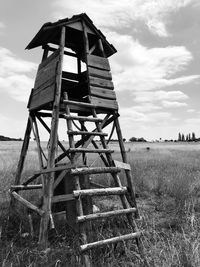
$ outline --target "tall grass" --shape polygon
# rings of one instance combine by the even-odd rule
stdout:
[[[200,207],[199,203],[200,189],[200,152],[193,143],[189,146],[177,145],[172,146],[144,144],[135,147],[131,146],[127,146],[129,161],[131,165],[141,219],[137,222],[139,230],[145,230],[142,239],[146,256],[150,266],[163,267],[188,266],[200,266]],[[37,249],[37,240],[36,236],[31,238],[27,215],[20,210],[19,217],[15,218],[18,223],[18,228],[15,229],[15,235],[11,238],[1,231],[1,242],[0,259],[1,266],[81,266],[77,256],[78,252],[76,247],[79,237],[75,235],[61,222],[57,222],[58,227],[57,232],[52,235],[49,249],[45,251],[41,251]],[[133,242],[128,242],[127,244],[121,243],[108,249],[107,247],[101,250],[94,251],[93,256],[93,266],[142,266],[139,254],[137,248]],[[6,225],[7,221],[8,196],[7,190],[14,179],[15,172],[19,154],[19,147],[13,147],[0,146],[0,173],[1,213],[0,222],[1,228]],[[119,217],[114,219],[109,222],[105,220],[94,226],[93,233],[97,239],[101,239],[109,237],[113,234],[123,233],[124,229],[128,228],[128,224]],[[102,210],[110,210],[118,208],[120,203],[116,197],[103,197],[94,200],[96,205]],[[28,154],[28,159],[25,165],[24,177],[32,174],[38,167],[37,155],[34,146]],[[113,185],[112,178],[108,175],[96,175],[92,178],[97,182],[106,185]],[[98,160],[91,157],[89,160],[89,165],[103,164]],[[119,160],[120,158],[119,150],[114,147],[115,150],[114,157]],[[120,175],[123,184],[127,184],[123,171]],[[38,217],[34,216],[34,224],[35,230],[38,226]],[[150,150],[146,150],[146,146],[150,146]]]

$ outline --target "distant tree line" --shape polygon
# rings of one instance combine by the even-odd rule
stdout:
[[[193,131],[190,135],[190,133],[186,135],[184,135],[184,134],[179,132],[178,136],[178,140],[176,141],[189,142],[199,141],[199,138],[196,138],[195,134]]]
[[[22,139],[20,138],[12,138],[1,135],[0,136],[0,141],[22,141]]]
[[[142,137],[140,138],[132,137],[128,140],[131,142],[148,142]]]

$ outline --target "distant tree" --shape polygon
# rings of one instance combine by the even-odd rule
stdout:
[[[185,142],[183,141],[185,141],[185,137],[183,133],[181,139],[181,141]]]
[[[132,137],[128,140],[131,142],[148,142],[142,137],[140,138]]]
[[[137,138],[136,137],[132,137],[128,140],[131,142],[137,142]]]
[[[182,137],[180,132],[179,131],[178,137],[178,141],[182,141]]]
[[[188,143],[189,139],[188,134],[186,137],[186,140]]]
[[[140,138],[138,138],[137,141],[140,142],[148,142],[142,137]]]
[[[126,142],[126,138],[123,138],[123,142]]]
[[[188,139],[189,143],[191,140],[191,136],[189,132]]]
[[[192,134],[192,141],[195,141],[196,139],[194,131]]]

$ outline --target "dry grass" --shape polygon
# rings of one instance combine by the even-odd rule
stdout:
[[[146,256],[150,266],[163,267],[188,266],[200,266],[200,207],[199,203],[200,177],[200,144],[194,144],[187,145],[179,144],[126,144],[127,146],[129,160],[132,168],[137,195],[137,200],[142,219],[138,223],[138,227],[145,232],[143,236],[143,242]],[[25,214],[20,210],[20,217],[14,222],[15,234],[12,238],[2,232],[2,248],[0,251],[0,266],[80,266],[78,259],[75,255],[78,252],[74,246],[77,244],[78,237],[70,233],[69,229],[60,223],[57,234],[51,239],[51,245],[49,250],[40,252],[37,248],[36,239],[23,234],[29,232],[29,225]],[[6,191],[13,180],[19,153],[19,147],[16,142],[14,147],[6,142],[0,145],[0,171],[1,215],[0,224],[7,227],[7,206],[6,202],[8,198]],[[94,266],[140,266],[140,257],[134,244],[130,241],[127,246],[123,243],[108,250],[108,248],[93,253]],[[124,228],[128,227],[126,221],[124,226],[121,219],[117,218],[108,223],[108,221],[104,221],[96,227],[94,232],[97,239],[108,237],[113,233],[122,233]],[[37,168],[36,152],[34,146],[29,153],[24,175],[30,174]],[[115,209],[120,203],[114,198],[104,198],[95,201],[101,210]],[[106,175],[102,176],[95,176],[96,181],[106,184],[112,184],[111,178]],[[118,149],[114,143],[113,146],[116,160],[120,158]],[[124,175],[121,173],[121,179],[125,185]],[[147,146],[151,147],[149,151],[145,150]],[[90,164],[93,164],[93,158],[90,158]],[[37,216],[34,221],[37,223]]]

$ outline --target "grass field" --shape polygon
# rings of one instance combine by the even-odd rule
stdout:
[[[144,230],[143,241],[145,253],[150,266],[162,267],[169,266],[173,267],[178,266],[200,266],[200,147],[200,143],[125,143],[126,148],[129,161],[131,165],[136,189],[137,201],[141,217],[137,223],[139,229]],[[1,266],[78,266],[75,254],[76,249],[69,245],[74,244],[75,236],[69,235],[69,231],[62,225],[58,227],[63,230],[62,234],[58,233],[58,238],[53,241],[48,251],[39,251],[37,248],[36,239],[30,238],[26,215],[20,221],[20,227],[15,229],[15,235],[11,237],[5,236],[3,230],[1,230],[1,237],[0,262]],[[0,191],[1,217],[0,216],[1,229],[5,227],[8,211],[8,205],[9,197],[7,191],[10,185],[13,181],[20,150],[21,142],[0,142]],[[114,250],[110,251],[108,249],[102,250],[101,256],[98,251],[94,266],[140,266],[140,257],[133,243],[128,243],[128,245],[122,244]],[[37,152],[34,143],[31,143],[25,167],[24,177],[31,174],[38,169]],[[104,198],[95,202],[98,207],[102,210],[108,209],[119,205],[118,201],[114,198]],[[121,231],[123,225],[119,218],[110,222],[104,222],[107,232],[112,230]],[[105,175],[102,177],[95,175],[94,180],[107,184],[112,184],[111,178]],[[119,149],[116,143],[112,143],[110,147],[115,150],[114,157],[120,159]],[[102,235],[103,223],[96,234]],[[88,162],[94,165],[94,160],[99,161],[91,157]],[[121,177],[122,182],[126,183],[122,172]],[[42,147],[47,147],[45,142]]]

